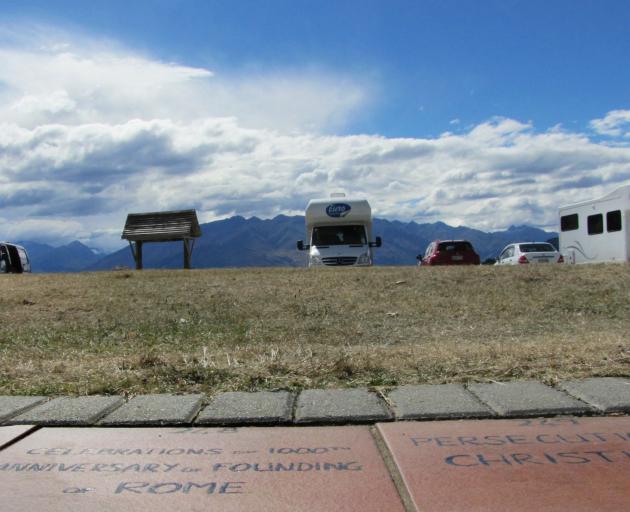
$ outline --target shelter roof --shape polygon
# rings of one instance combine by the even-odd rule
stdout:
[[[201,231],[195,210],[182,210],[175,211],[140,213],[132,213],[128,214],[124,229],[121,238],[132,241],[173,241],[201,237]]]

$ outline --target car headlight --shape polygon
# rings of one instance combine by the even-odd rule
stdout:
[[[310,258],[310,265],[312,266],[321,265],[323,264],[322,259],[319,255],[311,255]]]
[[[363,253],[358,257],[357,262],[358,265],[363,265],[370,264],[370,257],[368,253]]]

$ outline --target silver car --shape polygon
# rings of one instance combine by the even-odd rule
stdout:
[[[563,263],[564,259],[552,244],[545,242],[521,242],[508,245],[502,250],[496,262],[497,265],[537,264],[538,263]]]

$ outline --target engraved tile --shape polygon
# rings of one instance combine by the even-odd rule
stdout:
[[[1,449],[21,436],[27,433],[35,427],[28,425],[16,425],[14,426],[6,426],[0,427],[0,449]]]
[[[627,510],[630,497],[630,417],[592,418],[559,417],[504,420],[481,420],[383,423],[378,425],[417,509],[428,512],[443,511],[468,511],[501,512],[543,510],[548,511],[614,511]]]
[[[368,427],[363,425],[342,427],[154,428],[44,428],[0,452],[0,492],[3,510],[44,510],[51,512],[74,510],[184,511],[215,510],[226,512],[270,510],[292,512],[300,510],[319,511],[403,512],[402,504]]]

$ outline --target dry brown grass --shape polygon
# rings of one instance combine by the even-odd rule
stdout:
[[[111,394],[150,392],[196,392],[340,386],[390,386],[408,383],[437,383],[537,378],[546,381],[593,376],[630,376],[630,273],[627,265],[565,266],[434,268],[411,267],[352,269],[256,269],[116,272],[0,276],[0,394]]]

